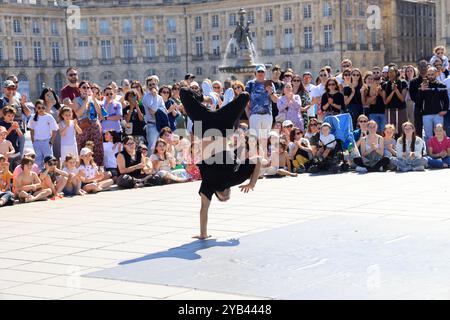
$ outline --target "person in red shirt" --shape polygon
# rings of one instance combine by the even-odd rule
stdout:
[[[73,67],[69,67],[66,71],[66,75],[68,82],[68,84],[62,88],[60,94],[60,98],[63,102],[63,104],[71,107],[72,108],[73,101],[75,98],[80,96],[80,92],[78,82],[78,74],[77,69]]]
[[[450,138],[446,136],[446,134],[442,124],[436,124],[434,131],[435,135],[428,140],[428,154],[427,158],[428,162],[428,166],[431,168],[446,168],[450,167]]]

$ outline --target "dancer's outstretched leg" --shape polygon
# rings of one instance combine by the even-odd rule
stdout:
[[[228,129],[234,129],[234,124],[241,116],[245,110],[250,98],[248,93],[245,92],[238,95],[238,97],[227,104],[221,107],[216,113],[218,116],[219,122],[217,125],[217,129],[221,130]]]
[[[187,114],[191,119],[193,121],[203,121],[211,119],[213,112],[209,110],[203,105],[195,98],[195,93],[191,89],[181,88],[180,93],[180,98],[182,102],[184,108]]]

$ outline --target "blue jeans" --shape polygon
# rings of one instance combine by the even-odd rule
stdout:
[[[427,155],[428,164],[429,168],[443,168],[445,163],[446,164],[450,167],[450,157],[440,158],[432,158],[428,156]]]
[[[428,144],[428,140],[433,137],[434,127],[438,124],[443,124],[444,120],[445,119],[437,114],[435,115],[424,115],[423,117],[423,121],[424,133],[425,133],[424,137],[424,141]]]
[[[378,127],[378,132],[383,132],[384,128],[386,124],[386,118],[385,114],[370,114],[369,116],[369,120],[372,120],[376,122]]]
[[[149,150],[149,154],[152,154],[156,144],[156,142],[159,137],[159,133],[155,124],[148,123],[145,127],[146,132],[146,136],[148,145],[147,145]]]
[[[425,158],[407,159],[398,158],[397,161],[397,170],[400,171],[404,172],[409,171],[413,171],[418,168],[421,167],[426,167],[427,165],[427,159]]]
[[[50,139],[45,139],[47,140],[35,140],[33,143],[33,147],[36,154],[36,159],[35,161],[39,168],[43,169],[44,167],[44,158],[47,156],[51,156],[53,155],[52,148],[50,144]]]

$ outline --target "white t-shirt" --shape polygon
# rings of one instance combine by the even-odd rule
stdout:
[[[307,116],[310,117],[314,117],[316,112],[315,111],[315,107],[314,105],[309,108],[308,108],[307,112]],[[306,89],[310,97],[311,99],[312,97],[312,91],[314,90],[316,86],[310,83],[306,87]]]
[[[85,166],[86,165],[80,165],[79,170],[80,170],[84,171],[85,175],[85,176],[87,179],[91,179],[94,178],[98,171],[98,167],[96,166],[89,165]]]
[[[320,85],[314,86],[314,88],[312,90],[310,95],[311,99],[318,98],[320,102],[322,96],[325,92],[325,86],[322,84],[318,84]],[[314,113],[312,116],[315,116],[319,107],[319,105],[315,104],[314,106],[309,109],[310,110],[312,109]],[[308,116],[310,116],[309,113]]]
[[[343,76],[343,74],[341,73],[335,77],[338,82],[339,85],[343,85],[344,81]]]
[[[324,146],[327,146],[324,148],[330,149],[334,149],[336,145],[336,143],[335,138],[333,134],[328,134],[330,135],[325,136],[322,134],[320,134],[320,140]],[[332,142],[333,141],[335,142]]]
[[[67,172],[67,173],[75,175],[78,174],[79,170],[79,168],[70,169],[65,166],[64,165],[63,171]]]
[[[74,121],[70,119],[70,123],[65,135],[66,136],[61,136],[61,145],[64,146],[71,146],[75,145],[76,146],[77,144],[75,132]],[[60,121],[59,127],[63,130],[66,126],[64,121],[62,121],[61,123]]]
[[[104,167],[107,168],[117,168],[117,162],[116,155],[119,151],[119,144],[114,145],[112,142],[105,142],[103,143],[104,155]]]
[[[48,114],[46,114],[42,116],[38,116],[38,117],[37,121],[34,121],[34,117],[30,119],[31,120],[27,123],[29,128],[34,130],[34,140],[44,140],[51,139],[52,135],[52,131],[56,131],[59,129],[57,124],[55,120],[52,115]]]
[[[164,160],[160,167],[158,171],[170,171],[171,169],[171,167],[168,159]],[[159,160],[159,156],[155,154],[153,154],[150,156],[150,160],[153,161]]]

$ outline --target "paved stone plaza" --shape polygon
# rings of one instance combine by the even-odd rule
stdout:
[[[360,298],[450,298],[450,287],[446,284],[450,261],[442,255],[444,244],[449,241],[450,219],[450,170],[402,173],[377,173],[362,175],[354,173],[326,176],[314,176],[304,175],[294,178],[260,180],[254,192],[244,196],[234,187],[231,201],[227,203],[212,202],[208,231],[219,241],[255,236],[275,229],[296,227],[308,231],[303,234],[309,252],[320,257],[322,251],[331,254],[327,259],[315,260],[306,255],[305,261],[296,261],[301,279],[292,279],[311,289],[300,296],[304,298],[356,298],[344,291],[351,291],[354,283],[345,283],[356,269],[365,276],[359,289]],[[198,182],[186,184],[131,190],[106,192],[97,195],[0,208],[0,299],[263,299],[280,298],[269,291],[254,295],[243,294],[242,290],[231,292],[202,287],[192,287],[186,282],[177,286],[96,278],[86,276],[117,267],[122,263],[188,244],[193,241],[190,237],[198,232]],[[384,257],[394,256],[390,268],[400,279],[387,279],[379,269],[385,262],[372,259],[363,265],[356,265],[360,255],[369,251],[377,240],[385,244]],[[335,241],[338,246],[342,228],[359,226],[357,231],[364,232],[361,221],[377,228],[366,240],[348,244],[348,249],[329,253]],[[402,261],[418,261],[410,258],[417,252],[425,252],[430,262],[424,265],[434,276],[422,276],[417,272],[402,272]],[[343,271],[344,276],[333,282],[333,277],[315,271],[331,262],[337,266],[351,265],[353,260],[352,268]],[[260,249],[265,246],[274,251],[271,237],[259,237]],[[225,267],[220,272],[231,282],[239,278]],[[208,248],[196,252],[200,257],[197,262],[210,253]],[[403,287],[406,282],[412,289],[416,283],[418,290],[406,293]],[[342,215],[344,222],[334,231],[333,227]],[[242,240],[235,248],[245,250],[246,242]],[[211,273],[217,273],[217,263],[211,262]],[[276,254],[277,264],[283,265],[283,257]],[[422,244],[421,237],[429,239],[433,240]],[[274,257],[267,252],[267,261]],[[259,279],[248,279],[251,284]],[[330,283],[329,291],[323,284]],[[203,273],[208,274],[208,269],[204,268]],[[313,235],[316,227],[319,234]]]

